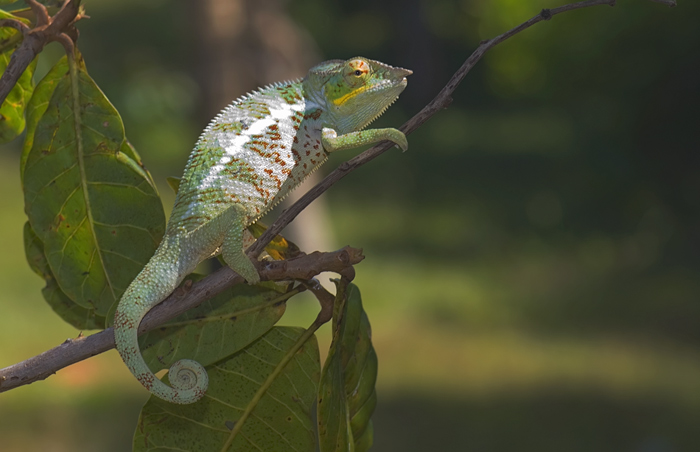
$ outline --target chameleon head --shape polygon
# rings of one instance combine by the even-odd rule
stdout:
[[[406,77],[413,72],[406,69],[390,66],[381,62],[360,57],[356,57],[345,61],[333,60],[322,63],[312,69],[304,82],[306,92],[312,90],[311,98],[322,106],[332,120],[333,124],[328,124],[340,134],[361,130],[384,112],[398,97],[407,85]]]

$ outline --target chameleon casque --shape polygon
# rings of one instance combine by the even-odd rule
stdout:
[[[346,61],[330,60],[313,67],[303,80],[273,84],[242,97],[223,110],[204,130],[188,160],[164,236],[154,255],[125,291],[115,312],[114,327],[116,347],[127,366],[146,389],[166,401],[182,404],[192,403],[202,398],[208,386],[208,376],[203,366],[193,360],[179,360],[171,366],[168,374],[172,388],[159,380],[147,366],[141,355],[137,340],[137,328],[147,312],[167,297],[200,262],[220,252],[225,262],[250,284],[258,283],[260,278],[255,266],[244,252],[244,233],[247,227],[269,210],[327,159],[328,153],[388,140],[405,150],[407,143],[404,133],[392,128],[362,130],[386,110],[406,87],[410,70],[390,66],[377,61],[357,57]]]

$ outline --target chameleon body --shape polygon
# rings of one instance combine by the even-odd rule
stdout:
[[[169,295],[200,262],[220,251],[227,264],[252,285],[261,280],[254,264],[245,254],[243,244],[245,229],[271,208],[328,158],[330,152],[389,140],[405,150],[408,144],[403,133],[395,129],[363,129],[393,103],[406,86],[411,71],[358,57],[346,61],[332,60],[313,67],[304,79],[271,85],[237,100],[219,114],[204,131],[189,158],[164,237],[154,255],[124,293],[115,314],[114,331],[117,349],[127,366],[147,390],[166,401],[183,404],[192,403],[203,397],[208,385],[207,373],[199,363],[191,360],[180,360],[172,365],[168,375],[172,388],[156,378],[144,361],[137,343],[137,329],[145,314]]]

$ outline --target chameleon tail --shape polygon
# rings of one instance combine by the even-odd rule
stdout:
[[[168,375],[172,388],[157,378],[144,361],[138,345],[137,332],[139,324],[148,311],[167,297],[181,281],[177,265],[177,259],[167,259],[168,249],[161,245],[152,258],[123,294],[115,314],[114,331],[116,347],[126,365],[143,386],[156,396],[169,402],[181,404],[193,403],[202,398],[208,386],[208,376],[203,366],[195,361],[183,359],[176,362],[170,367]]]

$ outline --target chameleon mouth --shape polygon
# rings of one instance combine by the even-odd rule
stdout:
[[[360,129],[364,129],[368,126],[378,118],[383,115],[383,114],[389,107],[395,103],[399,96],[397,94],[391,101],[378,111],[378,113],[374,116],[369,119]]]
[[[364,129],[378,118],[392,105],[396,102],[400,94],[407,87],[407,80],[405,76],[400,81],[392,80],[388,80],[376,86],[372,91],[391,90],[397,91],[392,100],[387,103],[374,115],[368,119],[366,123],[364,123],[360,129]],[[405,75],[409,75],[413,72],[407,69],[395,68],[391,69],[399,69],[405,73]]]

